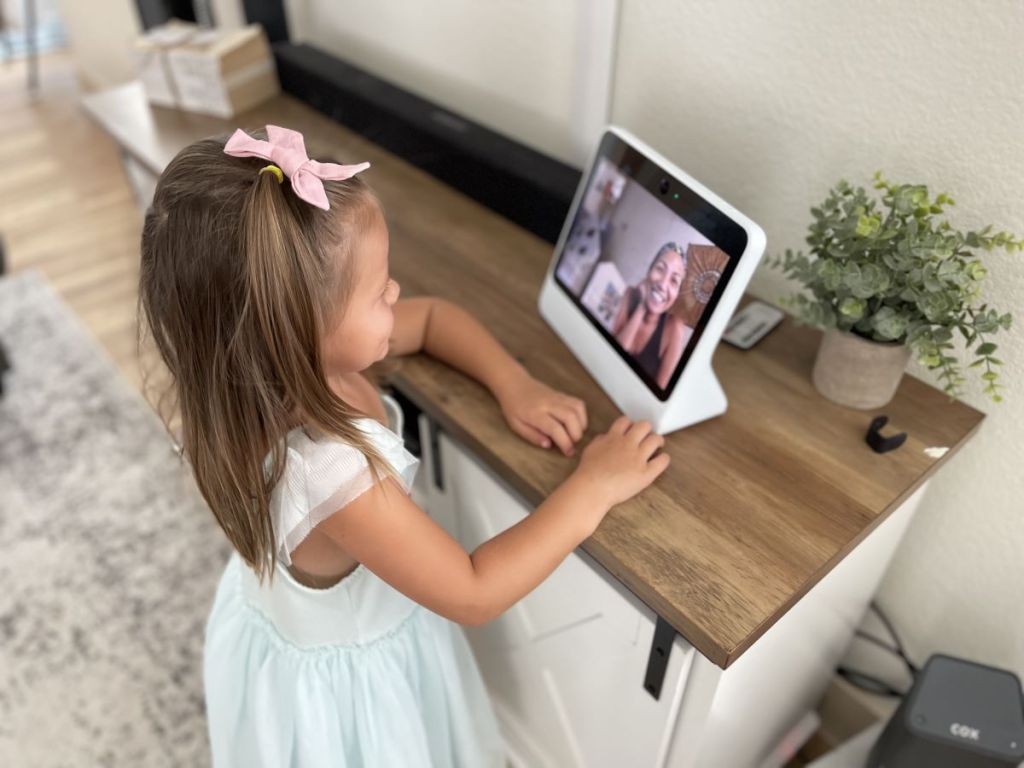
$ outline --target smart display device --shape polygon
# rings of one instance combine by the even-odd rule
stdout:
[[[728,401],[711,368],[711,356],[765,249],[765,234],[759,226],[643,142],[620,127],[607,128],[588,167],[584,172],[555,249],[539,298],[540,313],[624,413],[632,419],[649,419],[661,435],[724,413]]]

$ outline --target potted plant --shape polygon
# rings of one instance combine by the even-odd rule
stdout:
[[[802,321],[826,329],[812,375],[816,388],[829,399],[852,407],[868,409],[886,404],[896,391],[911,353],[928,369],[937,370],[944,389],[952,398],[960,394],[965,380],[960,362],[954,351],[954,333],[958,333],[975,359],[968,366],[979,369],[986,393],[996,402],[1001,401],[996,344],[988,339],[998,331],[1011,328],[1012,316],[978,302],[987,272],[975,250],[1024,250],[1024,241],[1004,231],[993,234],[990,226],[978,231],[959,231],[940,215],[955,202],[945,193],[931,199],[926,186],[889,183],[879,172],[874,175],[874,195],[840,180],[820,206],[811,208],[812,220],[807,238],[810,254],[788,250],[768,263],[801,282],[810,291],[781,300]]]

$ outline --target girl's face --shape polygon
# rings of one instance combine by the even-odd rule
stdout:
[[[401,291],[398,283],[390,278],[388,262],[389,237],[387,227],[379,207],[375,206],[372,221],[355,244],[351,256],[354,260],[353,270],[356,282],[346,306],[344,316],[334,329],[321,341],[325,373],[329,377],[341,374],[361,371],[386,356],[394,321],[393,307]]]
[[[649,289],[647,294],[646,303],[648,311],[654,314],[659,314],[667,311],[674,303],[679,293],[681,283],[685,275],[685,270],[682,256],[675,251],[669,250],[658,256],[648,273],[647,279]]]

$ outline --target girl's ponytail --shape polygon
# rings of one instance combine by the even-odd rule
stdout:
[[[320,343],[323,332],[342,310],[358,266],[351,263],[353,231],[362,224],[359,213],[376,200],[360,179],[325,184],[333,210],[321,211],[298,199],[273,173],[259,173],[266,161],[225,156],[223,140],[204,140],[181,151],[162,175],[143,231],[140,311],[170,372],[181,420],[183,452],[190,462],[200,490],[235,549],[260,576],[273,571],[277,555],[268,499],[284,472],[287,432],[301,422],[361,449],[376,480],[395,473],[354,422],[361,415],[334,394],[323,372]]]

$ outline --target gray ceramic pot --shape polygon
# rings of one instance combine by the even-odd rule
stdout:
[[[897,390],[911,353],[910,349],[906,344],[873,342],[851,333],[828,328],[824,333],[812,374],[813,382],[818,391],[828,399],[845,406],[864,410],[877,408],[889,402]]]

